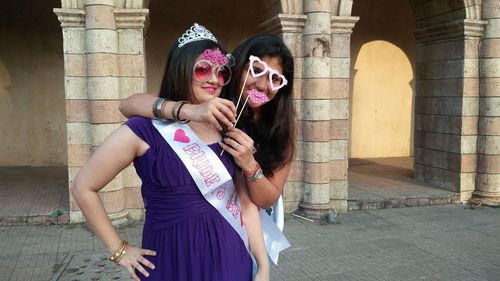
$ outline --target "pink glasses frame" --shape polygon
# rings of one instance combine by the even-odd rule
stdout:
[[[197,61],[193,67],[193,73],[194,79],[200,82],[206,82],[210,80],[214,75],[217,79],[220,86],[224,86],[228,84],[231,79],[232,75],[232,72],[230,67],[224,64],[215,65],[210,62],[210,61],[203,59],[198,61]],[[206,63],[210,66],[211,72],[210,76],[206,79],[205,80],[198,78],[195,72],[196,72],[196,67],[201,63]],[[221,84],[219,81],[219,74],[220,70],[225,67],[229,72],[229,75],[228,80]]]
[[[250,69],[252,76],[252,77],[256,78],[262,76],[268,72],[269,72],[269,76],[268,76],[271,87],[273,91],[276,91],[285,86],[288,82],[284,75],[281,74],[273,68],[269,67],[267,63],[263,61],[258,57],[252,55],[251,54],[249,58],[250,62],[249,69]],[[263,65],[264,65],[265,69],[260,73],[256,74],[254,71],[253,67],[253,63],[257,61]],[[273,74],[275,74],[279,76],[282,80],[282,82],[279,86],[275,87],[273,83],[272,78]]]

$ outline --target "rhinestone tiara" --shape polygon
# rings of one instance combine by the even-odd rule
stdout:
[[[178,46],[180,48],[187,44],[191,42],[202,40],[210,40],[216,43],[218,43],[218,42],[214,35],[207,29],[201,25],[194,23],[178,40],[179,43]]]

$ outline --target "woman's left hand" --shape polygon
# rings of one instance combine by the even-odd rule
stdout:
[[[224,142],[219,142],[220,146],[227,152],[232,155],[237,165],[244,171],[252,171],[255,167],[257,163],[253,155],[254,149],[254,143],[253,139],[249,137],[246,133],[234,127],[230,127],[223,141]]]

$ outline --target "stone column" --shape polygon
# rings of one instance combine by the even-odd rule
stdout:
[[[86,23],[85,28],[87,55],[87,81],[88,101],[92,136],[91,141],[92,149],[97,148],[109,134],[120,126],[123,118],[118,109],[120,97],[120,86],[118,66],[118,36],[114,13],[115,5],[113,0],[85,0]],[[126,220],[127,212],[125,208],[125,201],[122,177],[120,173],[99,192],[109,217],[113,222],[118,223]]]
[[[61,25],[63,37],[64,72],[66,107],[67,152],[68,154],[68,187],[71,187],[71,183],[79,169],[83,166],[90,154],[91,142],[91,133],[89,121],[89,113],[88,109],[86,75],[87,71],[85,37],[85,12],[82,5],[80,6],[76,5],[64,5],[60,8],[54,9],[54,13],[57,15]],[[70,192],[70,223],[82,222],[84,219],[80,211]]]
[[[479,83],[478,54],[480,38],[483,34],[485,21],[465,19],[420,28],[416,30],[415,34],[417,42],[416,57],[417,64],[416,69],[415,128],[414,172],[416,178],[441,188],[456,192],[458,200],[463,201],[469,200],[474,189],[476,166]]]
[[[340,16],[331,16],[331,36],[332,40],[331,49],[331,70],[330,89],[331,105],[330,124],[328,137],[330,141],[331,150],[330,163],[330,203],[332,208],[337,212],[347,212],[348,186],[347,173],[348,167],[349,117],[349,96],[350,74],[350,41],[353,28],[360,17]]]
[[[316,1],[304,1],[304,13],[307,17],[304,28],[303,37],[303,72],[301,104],[299,117],[302,124],[302,145],[303,179],[302,199],[300,206],[306,215],[312,217],[319,217],[325,214],[330,207],[330,163],[331,157],[330,126],[332,101],[331,84],[331,8],[329,0],[320,0]]]
[[[146,92],[145,39],[145,33],[147,21],[147,17],[149,13],[148,9],[142,9],[142,3],[128,2],[126,9],[115,9],[115,14],[116,26],[118,34],[118,63],[120,87],[120,98],[123,99],[135,93]],[[136,219],[142,219],[144,214],[144,210],[141,192],[141,182],[132,164],[122,172],[125,197],[125,208],[127,209],[129,217]],[[115,109],[118,114],[118,109]]]
[[[294,84],[293,89],[294,93],[293,97],[296,109],[300,108],[301,104],[302,82],[303,82],[302,75],[303,56],[302,47],[302,37],[306,16],[299,14],[278,14],[263,22],[259,27],[263,29],[265,33],[277,34],[282,37],[284,42],[289,48],[294,58],[295,71],[294,72]],[[285,185],[283,195],[285,213],[291,213],[298,209],[302,194],[302,176],[303,164],[300,150],[302,141],[301,126],[301,122],[299,119],[298,130],[298,140],[296,157],[292,165],[292,169]],[[302,12],[294,7],[286,7],[285,11]]]
[[[482,40],[481,45],[479,63],[480,74],[479,99],[479,115],[478,138],[477,161],[477,171],[473,199],[487,205],[500,206],[500,46],[500,8],[497,0],[484,0],[482,3],[482,16],[488,23],[485,28],[485,34]]]

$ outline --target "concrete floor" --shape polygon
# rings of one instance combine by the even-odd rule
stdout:
[[[349,210],[360,210],[447,204],[456,202],[456,193],[428,186],[413,179],[413,173],[412,169],[413,161],[412,157],[402,157],[398,158],[358,159],[350,159],[350,164],[348,176],[349,181],[348,200]],[[67,167],[0,167],[0,225],[23,224],[66,223],[68,219],[69,201]],[[54,216],[54,212],[63,211],[62,215]]]
[[[55,223],[59,223],[66,222],[68,217],[69,203],[67,167],[0,167],[0,225],[19,224],[42,224],[50,222]],[[57,211],[62,211],[63,214],[57,215]]]
[[[354,159],[349,159],[348,179],[349,183],[348,196],[348,200],[349,210],[374,209],[378,209],[394,207],[410,207],[447,204],[458,202],[458,194],[453,192],[434,187],[418,181],[413,178],[413,157],[396,157],[394,158]]]
[[[280,255],[279,266],[271,266],[271,281],[400,281],[498,281],[500,274],[500,208],[473,207],[465,205],[448,205],[417,208],[405,208],[348,212],[337,217],[334,224],[322,224],[318,221],[310,222],[292,217],[285,218],[285,234],[292,246]],[[76,225],[56,225],[0,226],[0,281],[45,281],[130,280],[125,269],[106,260],[108,253],[86,224]],[[135,245],[140,245],[143,222],[133,222],[118,229],[122,238]]]

